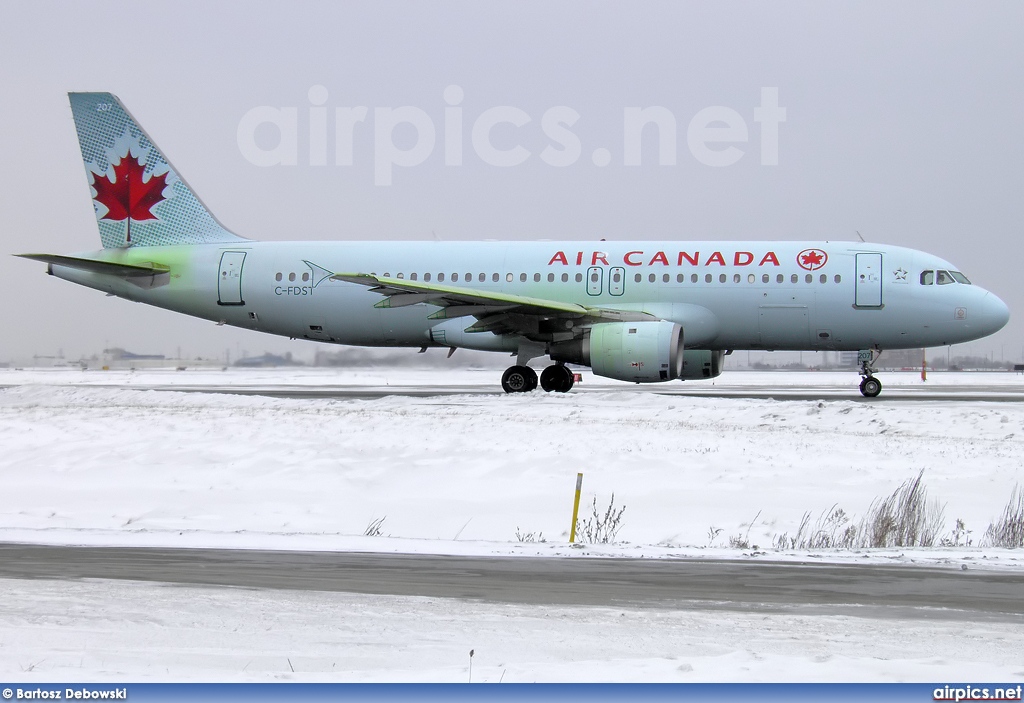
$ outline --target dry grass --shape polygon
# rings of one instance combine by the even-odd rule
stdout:
[[[583,543],[598,544],[614,543],[617,534],[622,526],[622,518],[625,511],[625,505],[617,509],[614,504],[614,493],[612,493],[610,501],[603,513],[598,510],[595,495],[591,508],[592,513],[590,517],[578,521],[577,533],[578,541]]]
[[[935,545],[943,520],[944,507],[934,500],[929,500],[923,482],[923,470],[916,478],[906,481],[888,497],[874,500],[859,528],[859,546],[879,548],[886,547],[930,547]]]
[[[985,534],[985,543],[990,546],[1012,548],[1024,547],[1024,493],[1018,484],[1012,491],[1010,499],[999,519],[990,524]]]

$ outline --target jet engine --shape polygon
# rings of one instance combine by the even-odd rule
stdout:
[[[682,372],[680,376],[681,380],[692,380],[712,378],[719,376],[723,371],[725,350],[685,350],[684,355]]]
[[[590,366],[595,375],[631,382],[658,382],[678,379],[683,372],[684,359],[683,330],[680,325],[666,321],[640,321],[642,322],[602,323],[591,326],[588,338],[553,344],[549,348],[549,353],[553,361],[562,361]]]

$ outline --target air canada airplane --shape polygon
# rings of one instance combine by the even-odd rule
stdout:
[[[930,254],[901,247],[865,243],[757,241],[476,242],[257,242],[232,234],[216,219],[115,96],[108,93],[70,93],[70,100],[103,249],[69,255],[21,254],[47,264],[48,274],[121,297],[225,324],[291,337],[349,345],[466,349],[511,353],[518,358],[500,379],[505,392],[570,391],[576,376],[565,364],[589,366],[597,376],[638,383],[713,378],[722,373],[724,357],[733,350],[859,350],[861,393],[872,398],[882,391],[874,365],[881,350],[949,345],[992,335],[1009,321],[1008,307],[995,295],[975,285],[953,265]],[[538,376],[528,363],[543,356],[552,361]]]

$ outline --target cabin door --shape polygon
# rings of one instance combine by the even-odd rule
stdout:
[[[882,253],[858,253],[856,256],[855,307],[882,307]]]
[[[244,305],[241,289],[243,263],[247,252],[227,251],[222,254],[218,277],[218,305]]]

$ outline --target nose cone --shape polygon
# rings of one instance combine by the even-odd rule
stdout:
[[[992,334],[1003,328],[1009,321],[1010,314],[1007,305],[998,297],[991,292],[987,292],[982,301],[982,313],[984,320],[985,330],[985,334]]]

